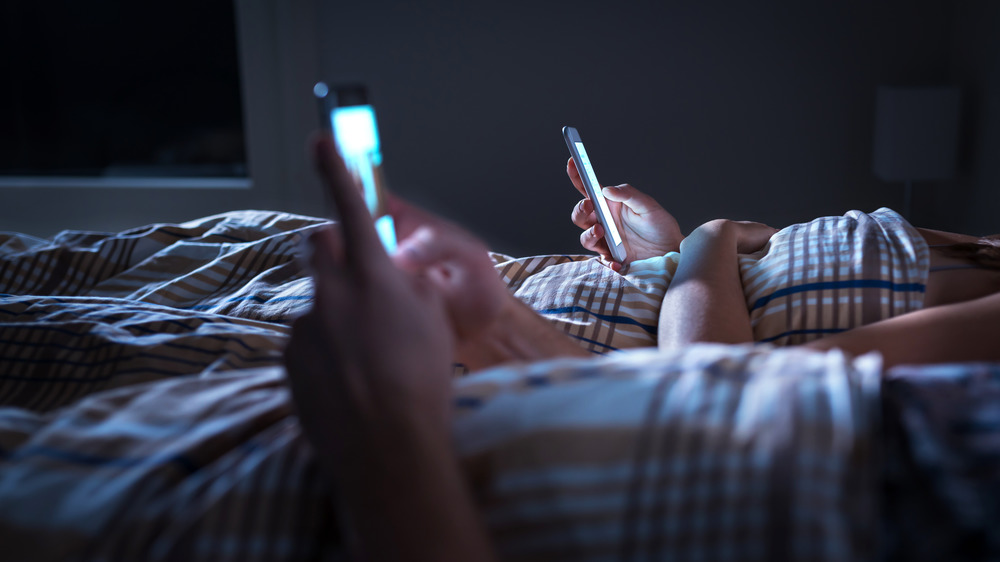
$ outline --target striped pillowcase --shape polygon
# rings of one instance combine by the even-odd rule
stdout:
[[[881,209],[870,214],[854,210],[841,217],[825,217],[787,227],[775,234],[763,252],[740,256],[740,269],[755,341],[782,345],[794,345],[922,308],[929,261],[929,249],[920,234],[893,210]],[[615,272],[591,255],[546,255],[515,259],[497,253],[493,255],[499,274],[512,293],[573,338],[588,351],[601,354],[634,347],[655,347],[661,302],[679,263],[680,254],[673,253],[632,263],[624,275]]]
[[[890,209],[883,208],[869,214],[853,210],[840,217],[826,217],[784,228],[773,236],[764,255],[741,256],[740,268],[755,340],[780,345],[796,345],[922,308],[929,265],[929,249],[921,235],[899,215]]]
[[[676,267],[676,254],[634,262],[625,275],[615,272],[594,256],[578,255],[544,255],[516,259],[499,254],[493,254],[499,275],[513,294],[566,333],[584,348],[596,354],[604,354],[627,348],[655,347],[661,300]]]

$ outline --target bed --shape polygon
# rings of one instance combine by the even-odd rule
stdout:
[[[46,240],[13,233],[0,234],[0,558],[6,560],[337,560],[341,543],[328,489],[299,430],[280,367],[291,320],[311,303],[311,284],[301,265],[301,243],[324,219],[267,211],[237,211],[177,224],[155,224],[116,233],[64,232]],[[551,255],[520,258],[493,254],[498,273],[511,291],[596,356],[593,361],[569,360],[505,367],[469,376],[456,364],[456,444],[500,549],[508,559],[641,560],[656,558],[853,560],[877,557],[885,547],[879,512],[880,365],[876,356],[857,358],[761,346],[699,346],[665,354],[654,347],[659,306],[677,256],[644,260],[621,276],[587,255]],[[1000,370],[994,365],[951,365],[927,371],[931,377],[968,377],[989,391],[965,418],[995,425],[1000,393]],[[968,527],[994,543],[997,534],[970,520]],[[969,517],[995,522],[996,510]],[[912,298],[904,287],[890,305]]]

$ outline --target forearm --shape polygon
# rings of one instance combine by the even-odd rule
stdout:
[[[474,505],[451,446],[450,435],[435,424],[422,422],[417,417],[390,416],[393,420],[366,434],[366,443],[344,459],[336,474],[338,496],[349,523],[348,535],[355,543],[352,549],[365,561],[494,561],[494,553],[480,516]]]
[[[753,341],[749,315],[743,293],[737,258],[737,234],[735,226],[728,221],[713,221],[700,227],[683,241],[679,266],[663,300],[659,322],[658,341],[660,348],[675,347],[694,342],[742,343]]]
[[[563,332],[554,326],[525,304],[512,296],[511,301],[497,320],[481,334],[471,341],[463,343],[459,352],[458,360],[473,371],[510,362],[523,361],[534,361],[558,357],[575,356],[584,357],[591,356],[588,352],[575,343]]]
[[[809,348],[823,350],[838,348],[855,355],[877,350],[882,354],[884,368],[900,364],[922,364],[976,361],[1000,361],[1000,349],[996,345],[996,334],[1000,332],[1000,293],[977,299],[920,310],[823,338],[803,345]]]

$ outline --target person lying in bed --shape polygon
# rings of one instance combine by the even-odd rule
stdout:
[[[897,286],[912,285],[912,294],[923,301],[876,311],[862,287],[854,288],[856,295],[822,295],[827,298],[856,299],[866,311],[850,322],[851,331],[818,339],[830,330],[817,329],[801,335],[797,342],[816,349],[841,348],[855,354],[878,349],[889,366],[904,362],[925,363],[992,357],[991,353],[969,349],[977,344],[991,348],[987,331],[980,330],[997,311],[1000,288],[1000,235],[981,237],[913,227],[892,210],[884,209],[868,214],[853,212],[844,217],[825,217],[780,231],[759,223],[722,220],[711,221],[695,229],[688,237],[683,236],[676,219],[651,197],[628,184],[603,188],[614,218],[621,227],[629,263],[677,251],[683,256],[662,304],[658,335],[660,346],[679,345],[688,341],[747,342],[758,340],[750,327],[747,304],[754,301],[740,275],[738,255],[762,251],[777,232],[787,246],[799,242],[799,258],[815,260],[812,270],[825,268],[858,269],[895,268],[890,282]],[[571,221],[582,229],[581,246],[600,255],[615,271],[627,264],[614,263],[572,157],[567,164],[567,175],[583,197],[572,210]],[[969,345],[953,347],[951,338],[934,337],[942,323],[954,323],[958,332],[951,332]],[[822,246],[834,246],[853,263],[829,263],[830,256],[820,255]],[[892,245],[903,246],[893,261]],[[773,287],[764,287],[757,294],[768,296]],[[869,285],[872,279],[862,271],[860,275]],[[905,314],[917,310],[923,310],[917,317]],[[794,254],[795,248],[782,248]]]
[[[452,359],[457,355],[478,366],[588,354],[507,292],[498,279],[481,241],[457,227],[394,199],[390,205],[402,240],[396,253],[387,256],[375,232],[367,210],[329,137],[319,137],[313,148],[320,172],[341,212],[340,228],[320,230],[312,239],[311,265],[316,294],[312,310],[295,321],[286,356],[289,383],[302,428],[330,477],[351,530],[350,543],[369,560],[493,560],[496,556],[457,463],[451,439]],[[683,255],[667,299],[675,315],[661,326],[660,346],[675,346],[693,342],[746,342],[752,339],[736,261],[738,252],[762,248],[775,231],[760,224],[713,220],[676,242]],[[1000,359],[994,336],[1000,332],[1000,294],[994,293],[955,303],[943,303],[805,344],[820,351],[838,347],[855,354],[877,349],[887,364]]]

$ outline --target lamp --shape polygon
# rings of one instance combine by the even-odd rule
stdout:
[[[955,174],[961,91],[956,87],[879,87],[877,93],[876,114],[873,150],[873,171],[881,180],[889,182],[905,182],[903,216],[909,219],[912,195],[912,184],[916,181],[940,181],[950,179]]]

